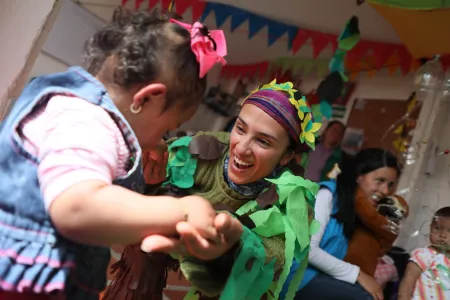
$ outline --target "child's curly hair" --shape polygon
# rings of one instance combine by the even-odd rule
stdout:
[[[113,76],[114,82],[124,88],[128,88],[136,84],[143,84],[152,82],[157,80],[167,86],[167,106],[171,105],[176,101],[183,99],[186,108],[203,97],[206,87],[206,78],[199,78],[199,71],[200,67],[195,55],[190,48],[191,40],[190,33],[179,25],[169,22],[168,16],[161,16],[155,11],[151,13],[144,11],[131,13],[119,7],[114,12],[111,22],[91,36],[85,43],[85,61],[88,67],[88,71],[94,74],[98,73],[106,59],[112,55],[118,57]]]

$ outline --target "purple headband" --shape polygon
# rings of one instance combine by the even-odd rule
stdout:
[[[261,109],[281,125],[288,133],[290,137],[294,140],[296,144],[300,144],[299,136],[301,132],[301,128],[297,110],[294,105],[291,104],[287,95],[280,91],[268,90],[258,90],[247,97],[244,104],[251,104],[256,106]]]

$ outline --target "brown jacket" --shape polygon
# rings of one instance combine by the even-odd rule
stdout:
[[[361,271],[369,275],[374,276],[375,271],[379,258],[386,254],[391,248],[397,236],[383,228],[388,225],[388,220],[383,216],[379,214],[373,204],[359,189],[356,194],[355,203],[355,209],[357,220],[357,224],[351,239],[350,239],[346,256],[344,260],[360,267]],[[401,202],[407,207],[406,201],[402,198],[398,197]]]

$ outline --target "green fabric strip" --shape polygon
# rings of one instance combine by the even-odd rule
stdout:
[[[219,299],[222,300],[235,300],[260,299],[262,296],[268,289],[273,279],[274,273],[274,261],[266,265],[265,262],[266,258],[264,248],[260,238],[249,229],[244,226],[244,231],[241,238],[242,243],[242,247],[234,264],[229,278]]]
[[[369,3],[382,5],[399,8],[405,9],[416,10],[428,10],[443,9],[450,8],[450,0],[368,0]]]

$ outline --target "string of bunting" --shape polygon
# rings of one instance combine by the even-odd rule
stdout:
[[[175,2],[174,10],[177,14],[182,15],[190,8],[192,12],[192,19],[204,21],[211,13],[215,15],[216,26],[220,28],[229,18],[231,23],[230,30],[233,32],[247,21],[248,25],[248,38],[251,39],[264,28],[267,28],[268,33],[267,38],[267,44],[269,47],[279,40],[282,36],[287,35],[287,48],[295,55],[307,42],[311,44],[313,51],[313,58],[317,58],[326,47],[331,47],[333,54],[337,48],[337,43],[338,35],[302,28],[267,18],[240,8],[225,4],[208,2],[201,0],[184,0]],[[397,54],[400,60],[399,64],[404,75],[410,71],[413,60],[407,49],[403,46],[394,44],[361,40],[348,54],[346,59],[350,65],[355,65],[365,58],[370,53],[375,59],[375,63],[374,68],[381,69],[392,55]],[[122,5],[134,5],[135,9],[140,9],[144,8],[151,9],[159,4],[163,9],[167,9],[171,3],[171,0],[122,0]]]
[[[221,69],[221,76],[228,78],[264,78],[267,74],[276,70],[282,74],[288,72],[295,78],[323,78],[329,73],[328,66],[331,59],[321,59],[290,57],[281,57],[271,61],[265,61],[249,64],[227,65]],[[345,62],[346,73],[352,81],[363,72],[370,78],[374,77],[376,73],[384,69],[388,70],[389,74],[395,74],[400,70],[405,75],[418,69],[421,65],[418,60],[413,60],[409,66],[402,66],[400,62],[401,61],[397,54],[393,54],[386,62],[381,69],[376,67],[376,58],[371,55],[365,57],[356,63],[352,63],[348,58]]]

